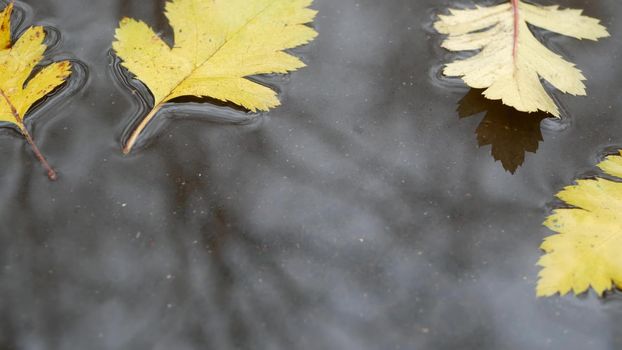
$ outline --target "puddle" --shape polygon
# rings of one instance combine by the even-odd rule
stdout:
[[[592,170],[602,155],[622,145],[621,101],[622,73],[616,59],[622,52],[615,38],[622,36],[620,1],[559,1],[565,6],[584,8],[587,14],[602,19],[614,37],[597,43],[547,36],[587,75],[588,97],[556,96],[568,114],[560,121],[536,118],[524,124],[495,112],[499,107],[463,107],[465,117],[459,118],[458,103],[469,91],[464,85],[437,83],[435,70],[442,56],[429,29],[432,14],[455,1],[316,0],[318,39],[297,51],[309,66],[286,77],[262,77],[262,82],[278,88],[283,106],[265,114],[251,115],[230,106],[187,100],[163,109],[137,151],[125,158],[120,149],[128,127],[150,104],[140,84],[124,79],[110,50],[115,27],[123,16],[143,19],[171,40],[161,1],[40,0],[25,6],[19,28],[38,22],[57,29],[60,37],[49,57],[82,61],[69,84],[33,113],[31,121],[38,144],[61,177],[51,184],[21,137],[6,127],[0,133],[0,199],[0,349],[521,349],[617,349],[622,347],[620,296],[537,299],[534,292],[541,239],[550,233],[541,224],[554,203],[554,194],[578,176]]]

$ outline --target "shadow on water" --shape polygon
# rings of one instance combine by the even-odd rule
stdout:
[[[543,120],[551,116],[543,112],[531,113],[521,112],[511,107],[505,105],[500,101],[487,99],[482,94],[483,90],[477,89],[471,89],[459,102],[457,109],[460,119],[479,115],[485,113],[483,118],[476,130],[477,138],[479,147],[491,145],[491,155],[496,161],[500,161],[504,169],[513,175],[524,162],[526,152],[536,153],[539,147],[539,143],[544,141],[540,125]]]

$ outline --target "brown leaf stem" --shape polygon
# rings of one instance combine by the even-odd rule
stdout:
[[[27,141],[30,145],[33,151],[45,169],[50,180],[55,181],[59,178],[56,172],[50,165],[45,158],[34,141],[30,134],[25,127],[22,130],[22,132]]]
[[[123,150],[123,152],[125,155],[129,154],[132,150],[138,139],[140,135],[149,123],[155,116],[160,109],[162,108],[163,104],[157,104],[151,111],[147,116],[143,118],[140,124],[134,129]]]
[[[8,97],[2,89],[0,89],[0,93],[10,107],[12,115],[16,119],[18,127],[25,138],[31,147],[34,153],[46,171],[48,176],[50,180],[55,181],[58,177],[56,172],[50,165],[34,141],[34,140],[26,128],[21,117],[20,116],[15,107]]]

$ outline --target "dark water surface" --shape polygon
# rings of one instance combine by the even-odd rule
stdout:
[[[438,79],[441,63],[453,56],[438,48],[441,38],[430,31],[432,16],[454,0],[316,0],[318,40],[296,51],[310,66],[287,77],[261,78],[279,90],[284,106],[257,117],[223,105],[188,103],[163,109],[143,147],[129,157],[121,156],[120,143],[129,123],[147,108],[124,83],[110,49],[114,29],[122,16],[144,19],[171,40],[161,0],[32,0],[20,5],[25,24],[40,23],[57,28],[61,37],[50,57],[71,57],[84,62],[89,71],[74,75],[71,84],[31,117],[31,130],[46,155],[60,173],[60,181],[51,184],[21,137],[9,128],[0,131],[0,350],[33,350],[340,349],[576,349],[609,350],[622,348],[622,297],[614,293],[602,301],[594,296],[535,299],[539,245],[549,232],[540,224],[555,203],[554,194],[578,176],[594,174],[594,163],[622,142],[621,98],[622,4],[618,1],[559,0],[560,5],[585,8],[588,15],[602,18],[614,37],[594,43],[540,33],[550,46],[580,66],[588,78],[588,98],[557,95],[566,112],[562,121],[522,120],[508,119],[504,107],[480,101],[459,82]]]

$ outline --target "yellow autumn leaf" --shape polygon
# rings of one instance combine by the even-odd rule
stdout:
[[[559,117],[559,109],[543,87],[540,79],[544,79],[560,91],[573,95],[585,95],[584,75],[574,65],[548,49],[534,37],[528,25],[579,39],[597,40],[609,36],[605,27],[599,24],[599,20],[582,15],[582,11],[575,9],[561,9],[557,6],[542,7],[515,0],[489,7],[478,6],[473,9],[451,9],[449,15],[440,15],[438,20],[434,25],[437,31],[448,36],[441,46],[451,51],[463,51],[478,50],[479,52],[470,58],[458,60],[445,66],[443,73],[447,76],[460,77],[471,88],[486,89],[483,93],[488,99],[501,100],[505,104],[524,112],[544,111]]]
[[[622,180],[614,181],[602,178],[578,180],[576,185],[565,188],[556,196],[571,207],[558,209],[544,222],[547,227],[558,233],[547,238],[541,247],[546,253],[538,262],[542,268],[537,288],[537,296],[549,296],[559,293],[563,295],[572,292],[579,295],[591,288],[600,295],[614,287],[622,288],[622,256],[620,252],[622,245]],[[616,155],[609,157],[598,165],[607,175],[622,179],[622,156]]]
[[[174,0],[166,3],[166,15],[174,31],[174,44],[171,48],[144,22],[124,18],[116,32],[116,40],[112,47],[123,61],[123,65],[149,88],[154,98],[154,107],[133,132],[123,149],[126,154],[130,152],[138,137],[165,102],[181,96],[209,97],[234,103],[253,111],[266,111],[280,104],[274,90],[246,78],[250,76],[273,73],[287,73],[305,66],[302,61],[284,51],[310,42],[318,34],[307,24],[313,21],[317,11],[308,9],[313,0]]]
[[[24,120],[30,108],[36,103],[66,81],[71,72],[71,65],[70,61],[55,62],[34,73],[35,69],[44,57],[44,53],[47,47],[44,43],[46,34],[42,26],[34,26],[27,29],[15,43],[11,42],[10,20],[13,9],[13,3],[10,3],[0,14],[0,122],[7,122],[16,125],[32,147],[34,152],[48,172],[49,178],[55,180],[56,174],[47,162],[35,144],[24,124]]]

